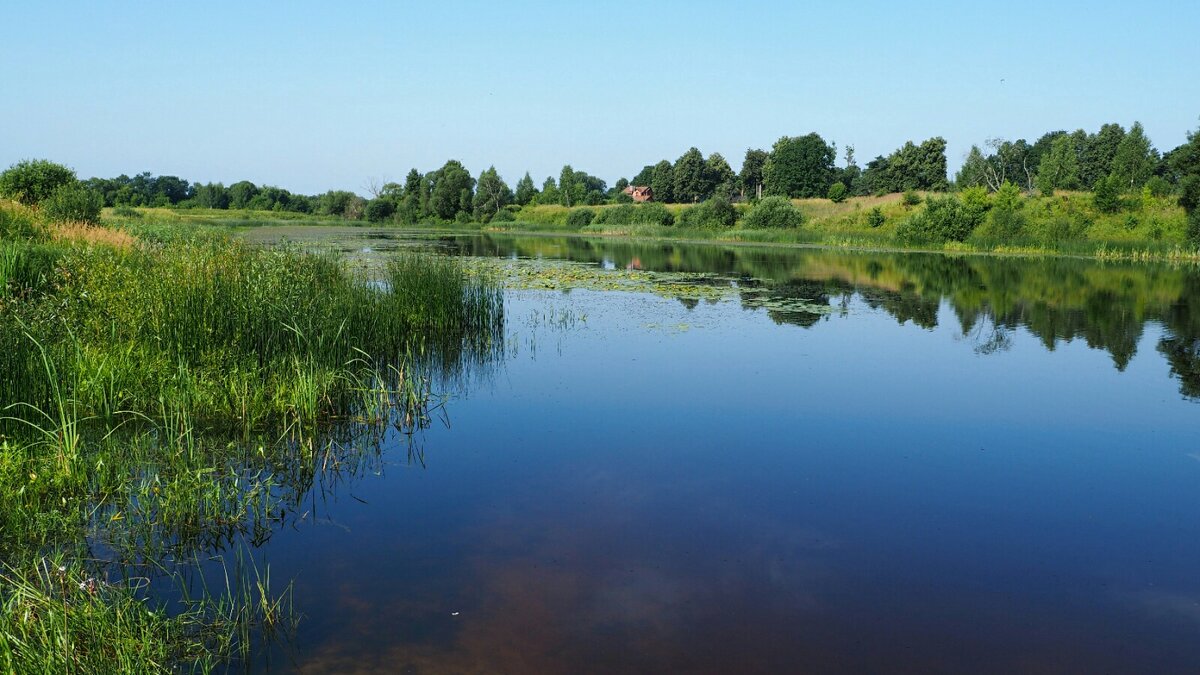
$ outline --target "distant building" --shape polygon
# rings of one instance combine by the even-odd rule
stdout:
[[[634,202],[646,202],[653,201],[653,192],[650,186],[636,186],[630,185],[623,190],[623,192],[631,197]]]

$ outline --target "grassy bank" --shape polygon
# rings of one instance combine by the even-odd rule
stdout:
[[[129,218],[123,230],[45,221],[36,210],[0,202],[0,528],[0,672],[168,672],[179,667],[207,671],[248,650],[251,643],[286,622],[283,598],[253,561],[249,543],[267,538],[317,482],[339,480],[372,459],[387,428],[409,432],[429,422],[432,383],[468,364],[485,362],[499,351],[503,319],[499,287],[447,258],[399,255],[371,277],[350,269],[337,257],[283,247],[264,250],[210,228],[182,225],[147,216]],[[216,587],[186,588],[182,578],[206,578],[215,558],[222,560],[215,578],[235,580]]]
[[[930,201],[947,198],[937,194],[918,194],[918,203],[910,203],[900,194],[871,197],[854,197],[838,204],[826,199],[791,200],[804,218],[801,227],[748,229],[742,222],[750,206],[738,203],[739,220],[730,227],[687,227],[678,224],[689,205],[666,205],[676,225],[607,223],[601,213],[621,206],[576,207],[594,212],[590,223],[579,227],[567,223],[572,209],[560,206],[529,206],[516,213],[516,221],[487,224],[482,229],[509,232],[569,232],[593,235],[784,244],[800,244],[851,248],[1082,256],[1106,259],[1200,260],[1196,248],[1187,242],[1187,218],[1174,197],[1128,196],[1115,213],[1097,209],[1092,194],[1075,192],[1044,196],[1021,196],[1014,209],[1013,226],[996,228],[996,195],[985,196],[980,206],[983,215],[963,240],[907,239],[902,235],[906,223],[923,216]]]

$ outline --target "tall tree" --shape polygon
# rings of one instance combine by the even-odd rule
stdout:
[[[1140,189],[1153,174],[1154,169],[1158,163],[1159,155],[1145,134],[1141,122],[1135,122],[1129,131],[1119,143],[1113,158],[1112,172],[1123,190]]]
[[[1079,185],[1079,168],[1078,157],[1074,136],[1062,133],[1054,139],[1048,152],[1042,156],[1038,169],[1036,182],[1039,189],[1044,195],[1050,195],[1057,189],[1077,189]]]
[[[743,199],[748,193],[755,198],[761,198],[763,185],[763,167],[769,155],[764,149],[747,149],[739,177],[739,181]]]
[[[548,176],[544,181],[540,194],[537,197],[537,203],[542,204],[558,204],[560,200],[559,189],[553,177]]]
[[[631,185],[642,187],[651,185],[652,180],[655,167],[652,165],[646,165],[631,181]]]
[[[515,195],[515,203],[520,206],[524,206],[529,204],[537,197],[538,191],[528,170],[523,177],[517,183]]]
[[[736,189],[736,176],[728,163],[720,153],[713,152],[705,161],[705,175],[707,186],[705,193],[705,198],[715,195],[726,201],[731,199]]]
[[[675,201],[697,203],[705,197],[708,186],[706,181],[704,156],[697,148],[692,147],[683,154],[674,164],[674,178],[673,193]]]
[[[445,220],[454,220],[460,211],[469,211],[472,205],[471,197],[475,180],[458,160],[449,160],[442,168],[437,171],[430,199],[430,208],[433,215]]]
[[[956,187],[961,190],[970,187],[987,186],[987,161],[981,149],[973,144],[955,178]]]
[[[834,177],[835,149],[815,132],[801,137],[782,137],[775,144],[763,168],[765,191],[769,194],[797,198],[825,197]]]
[[[655,165],[652,177],[651,184],[654,200],[666,203],[672,203],[675,201],[674,194],[674,177],[673,168],[670,162],[664,159]]]
[[[1125,130],[1120,124],[1111,123],[1103,125],[1098,133],[1086,136],[1086,141],[1080,151],[1080,177],[1084,187],[1092,190],[1098,180],[1111,174],[1112,170],[1112,163],[1121,142],[1125,135]]]
[[[482,172],[477,182],[473,200],[473,214],[476,221],[487,222],[504,207],[512,202],[512,194],[508,186],[499,175],[494,166],[492,166]]]

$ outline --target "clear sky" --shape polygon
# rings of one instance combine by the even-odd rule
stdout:
[[[333,188],[363,191],[369,178],[400,180],[411,166],[428,171],[455,157],[475,174],[493,163],[511,185],[528,169],[539,182],[567,163],[612,182],[664,157],[673,160],[691,146],[722,153],[737,169],[747,147],[768,148],[779,136],[817,132],[840,148],[854,144],[860,165],[911,140],[943,135],[953,170],[971,145],[993,137],[1035,139],[1046,131],[1141,121],[1159,149],[1175,148],[1200,121],[1200,3],[1154,0],[1135,2],[607,2],[206,2],[9,2],[0,12],[6,27],[0,45],[0,167],[24,158],[44,157],[72,165],[82,177],[149,171],[205,182],[247,179],[310,194]]]

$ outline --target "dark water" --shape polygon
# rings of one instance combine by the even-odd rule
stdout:
[[[261,549],[274,580],[293,578],[295,608],[305,616],[293,643],[257,664],[271,672],[522,673],[657,672],[1194,672],[1200,668],[1200,382],[1200,271],[1183,268],[987,258],[647,244],[575,239],[458,237],[423,244],[479,256],[565,258],[610,267],[716,273],[713,284],[757,289],[756,297],[803,298],[829,310],[750,302],[736,292],[715,300],[684,300],[645,293],[517,290],[507,294],[508,356],[503,367],[447,403],[449,425],[435,424],[422,436],[423,462],[393,438],[381,459],[304,505],[304,517],[277,531]],[[363,241],[342,232],[332,239],[357,252]],[[376,238],[369,245],[379,253],[406,242]]]

